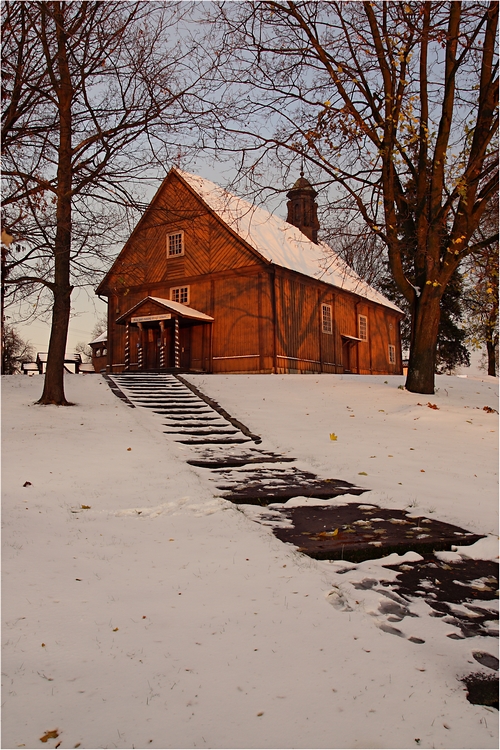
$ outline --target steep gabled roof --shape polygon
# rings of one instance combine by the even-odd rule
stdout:
[[[369,300],[401,312],[397,306],[363,280],[325,243],[316,244],[308,239],[300,230],[287,222],[259,207],[255,206],[225,190],[211,181],[178,169],[174,169],[216,215],[253,249],[270,262],[282,267],[295,271],[359,295]]]
[[[297,227],[229,192],[209,180],[189,173],[177,168],[172,168],[155,195],[149,206],[153,207],[161,193],[166,180],[173,174],[177,175],[192,192],[200,198],[210,211],[263,260],[356,294],[366,299],[392,309],[402,314],[400,308],[368,284],[351,269],[330,246],[321,242],[317,244],[309,240]],[[103,293],[107,281],[120,259],[121,252],[96,290],[97,294]],[[127,248],[145,220],[147,211],[141,218],[133,231],[122,252]]]

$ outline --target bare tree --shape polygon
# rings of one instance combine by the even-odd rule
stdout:
[[[486,347],[486,365],[487,375],[497,376],[499,349],[499,254],[498,237],[495,238],[495,232],[498,225],[498,195],[490,205],[476,234],[476,250],[465,261],[466,288],[464,296],[464,304],[468,317],[467,334],[469,343],[476,349]]]
[[[23,340],[14,327],[5,324],[2,329],[2,348],[1,371],[5,375],[12,375],[20,372],[22,364],[33,361],[34,357],[34,348],[30,343]]]
[[[238,154],[241,175],[252,184],[265,184],[271,163],[282,165],[285,175],[292,164],[304,160],[326,192],[328,185],[335,187],[330,204],[332,210],[350,212],[353,205],[370,232],[385,244],[393,278],[411,309],[411,351],[406,387],[413,392],[433,393],[441,298],[456,269],[474,249],[475,235],[483,214],[497,189],[498,65],[496,46],[498,2],[271,2],[221,3],[219,17],[229,61],[225,69],[225,82],[236,87],[232,117],[217,122],[216,146]]]
[[[51,297],[52,322],[44,390],[39,404],[67,404],[64,393],[63,368],[73,285],[91,281],[106,258],[119,226],[127,226],[126,208],[133,204],[131,182],[146,178],[154,146],[164,146],[191,118],[185,98],[199,77],[195,47],[189,50],[190,39],[182,48],[174,29],[187,8],[182,3],[78,2],[7,2],[3,4],[4,68],[7,73],[3,94],[3,219],[19,250],[17,255],[10,249],[3,259],[3,284],[22,296],[24,290],[49,290]],[[155,143],[154,125],[164,141]]]

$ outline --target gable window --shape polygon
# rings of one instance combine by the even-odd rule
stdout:
[[[170,299],[175,302],[183,304],[189,304],[189,286],[184,286],[180,287],[175,287],[170,289]]]
[[[358,315],[358,334],[359,338],[363,341],[368,341],[368,322],[367,317],[363,315]]]
[[[322,332],[328,334],[333,334],[332,315],[332,306],[327,304],[322,304]]]
[[[392,345],[389,344],[388,348],[389,354],[389,363],[392,364],[396,364],[396,346]]]
[[[178,232],[167,235],[167,249],[168,257],[175,257],[184,255],[184,239],[183,232]]]

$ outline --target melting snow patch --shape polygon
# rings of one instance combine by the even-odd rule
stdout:
[[[499,556],[499,552],[498,537],[489,534],[488,536],[469,546],[452,546],[452,550],[460,555],[460,557],[464,558],[480,560],[498,560]]]
[[[388,565],[397,565],[401,563],[408,562],[416,562],[420,561],[424,559],[421,555],[413,551],[409,551],[404,554],[400,555],[396,553],[389,554],[385,557],[381,558],[378,562],[383,566]]]

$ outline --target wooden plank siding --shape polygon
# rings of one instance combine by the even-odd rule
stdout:
[[[108,297],[108,371],[117,372],[124,370],[127,327],[115,321],[149,296],[170,300],[172,287],[189,287],[188,307],[213,317],[214,323],[180,321],[181,366],[197,372],[278,373],[341,373],[347,370],[367,374],[402,373],[398,311],[367,300],[361,296],[267,261],[251,248],[193,193],[175,173],[170,173],[98,289],[98,293]],[[151,323],[142,334],[136,326],[129,326],[128,346],[130,369],[138,369],[138,344],[148,341],[149,366],[154,367],[154,345],[160,335],[160,325]],[[168,234],[183,233],[184,254],[168,257]],[[323,332],[322,305],[330,305],[332,314],[332,331]],[[368,341],[359,341],[359,314],[368,318]],[[161,342],[168,349],[172,342],[169,324],[164,324]],[[141,309],[141,315],[155,314],[155,303],[147,302]],[[395,347],[396,363],[389,363],[389,343]],[[169,354],[163,360],[165,368],[175,365]]]

